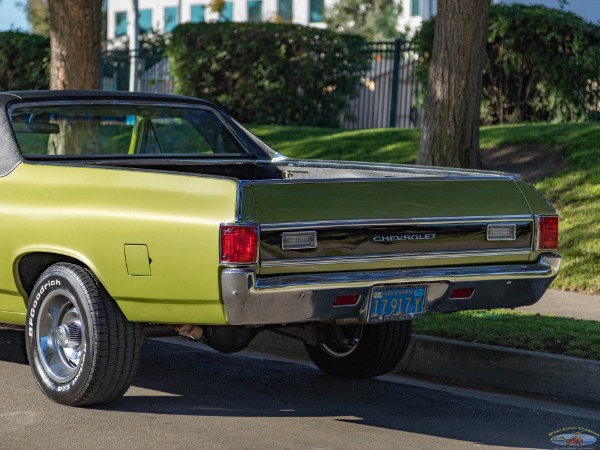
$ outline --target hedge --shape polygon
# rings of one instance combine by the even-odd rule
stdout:
[[[349,99],[358,93],[361,75],[368,69],[370,53],[363,51],[364,41],[361,37],[298,25],[267,23],[202,23],[198,24],[182,24],[175,28],[168,51],[178,93],[207,99],[216,102],[240,120],[249,123],[337,126],[340,113],[344,110]]]
[[[0,32],[0,91],[15,90],[49,89],[49,81],[50,39],[43,36],[14,31]]]
[[[584,20],[575,14],[562,10],[536,6],[498,4],[490,7],[489,29],[487,44],[487,57],[483,79],[482,120],[483,124],[535,121],[571,122],[584,120],[600,112],[600,27]],[[413,42],[421,56],[420,76],[426,87],[429,63],[433,42],[435,23],[434,19],[425,22]]]

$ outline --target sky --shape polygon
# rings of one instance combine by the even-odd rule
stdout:
[[[600,1],[596,0],[569,0],[564,9],[572,12],[582,17],[588,21],[597,24],[600,22]],[[503,3],[511,4],[514,3],[532,3],[539,4],[550,7],[560,9],[560,5],[558,0],[537,0],[533,1],[515,0],[503,0]]]
[[[22,31],[29,31],[29,25],[27,21],[25,13],[21,7],[16,5],[21,1],[13,0],[0,0],[0,31],[14,30],[18,29]],[[26,0],[20,0],[23,2]]]

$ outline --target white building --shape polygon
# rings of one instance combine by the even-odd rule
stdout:
[[[323,28],[325,26],[323,17],[325,9],[331,7],[337,0],[226,0],[221,13],[213,12],[210,6],[213,0],[138,0],[140,33],[148,33],[153,31],[162,33],[171,31],[178,23],[230,21],[238,22],[255,21],[272,21],[277,20]],[[134,11],[134,0],[107,0],[107,29],[109,42],[115,42],[132,35]],[[437,0],[399,0],[402,4],[402,14],[398,20],[398,29],[413,31],[418,28],[423,20],[435,15]]]
[[[272,21],[276,20],[320,27],[324,27],[323,18],[324,9],[332,4],[336,0],[233,0],[225,1],[221,13],[213,12],[210,6],[212,0],[138,0],[140,33],[146,33],[154,31],[162,33],[171,32],[174,27],[180,23],[193,22],[223,22]],[[107,0],[107,32],[109,41],[125,37],[130,33],[129,28],[133,26],[133,0],[128,1],[120,0]]]

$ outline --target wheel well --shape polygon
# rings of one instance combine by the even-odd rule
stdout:
[[[18,276],[21,287],[28,297],[30,295],[36,281],[45,270],[52,265],[59,262],[70,262],[85,267],[87,266],[74,258],[65,255],[39,252],[41,253],[31,253],[24,256],[18,261]]]

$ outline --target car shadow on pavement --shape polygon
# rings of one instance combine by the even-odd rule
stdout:
[[[125,412],[216,417],[321,417],[343,422],[497,446],[520,448],[548,448],[548,442],[541,444],[542,435],[532,434],[532,429],[553,430],[578,420],[570,415],[561,415],[513,406],[507,406],[452,394],[373,379],[350,379],[328,376],[311,367],[294,363],[256,359],[240,355],[223,355],[211,350],[203,350],[155,342],[147,342],[144,348],[140,370],[127,396],[101,409]]]
[[[0,329],[0,361],[4,361],[22,364],[28,364],[25,345],[24,335],[24,331],[19,331]]]

